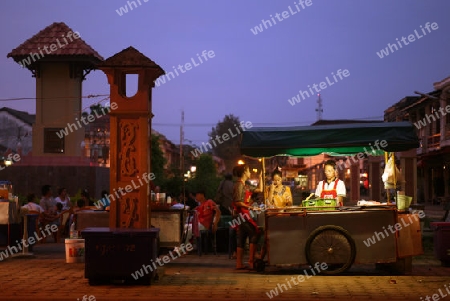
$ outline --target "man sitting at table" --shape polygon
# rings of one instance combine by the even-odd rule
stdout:
[[[212,229],[214,233],[217,229],[218,223],[220,219],[221,214],[216,203],[210,199],[206,200],[204,191],[200,191],[196,193],[196,199],[200,205],[194,209],[198,212],[198,222],[199,230],[210,230],[212,223],[213,225]]]
[[[26,209],[29,211],[35,211],[39,213],[39,214],[44,212],[43,208],[40,205],[36,204],[36,199],[37,201],[36,195],[33,193],[31,193],[27,195],[27,204],[23,205],[22,208],[22,209]]]

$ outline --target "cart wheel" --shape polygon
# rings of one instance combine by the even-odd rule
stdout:
[[[356,255],[356,250],[355,243],[348,232],[341,227],[330,225],[328,226],[320,226],[311,233],[307,240],[305,248],[306,258],[309,264],[313,267],[317,262],[321,263],[323,262],[327,264],[328,268],[320,272],[321,274],[328,275],[334,275],[347,271],[352,265]]]
[[[261,259],[257,259],[254,263],[254,268],[256,271],[261,273],[264,272],[265,268],[265,262]]]

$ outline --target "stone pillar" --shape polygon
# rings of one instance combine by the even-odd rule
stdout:
[[[111,104],[110,119],[110,196],[111,203],[110,220],[110,228],[150,228],[149,181],[153,179],[150,172],[150,148],[151,120],[153,116],[151,112],[151,89],[154,85],[154,81],[160,76],[164,74],[164,70],[133,47],[129,47],[104,61],[99,67],[107,76],[110,87],[110,100]],[[130,97],[126,96],[127,86],[126,79],[127,74],[138,74],[138,86],[136,94]]]

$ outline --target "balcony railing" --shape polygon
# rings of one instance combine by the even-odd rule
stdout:
[[[439,133],[431,136],[427,137],[427,143],[426,148],[439,148],[440,146],[440,133]]]

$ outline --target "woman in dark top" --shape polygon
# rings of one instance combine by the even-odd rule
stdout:
[[[237,241],[236,264],[236,269],[243,269],[247,268],[243,264],[243,257],[246,238],[249,237],[249,268],[253,270],[253,264],[255,259],[256,247],[259,237],[260,232],[256,223],[251,217],[252,215],[249,210],[251,208],[250,200],[252,193],[247,185],[245,185],[246,180],[250,178],[250,173],[249,168],[246,164],[237,166],[234,170],[235,175],[238,179],[234,185],[233,194],[233,200],[232,205],[236,213],[234,218],[240,219],[240,223],[237,229]],[[260,187],[262,184],[262,179],[260,179]],[[258,192],[257,188],[252,192]]]

